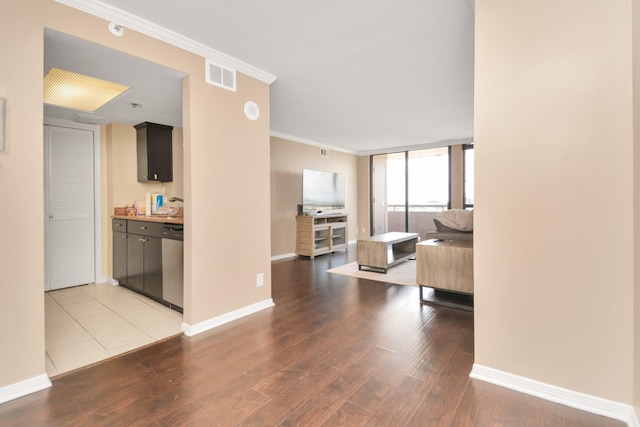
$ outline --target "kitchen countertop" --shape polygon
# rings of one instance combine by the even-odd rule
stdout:
[[[184,224],[184,216],[163,216],[159,215],[145,216],[135,216],[117,215],[113,215],[111,218],[128,220],[145,221],[164,223],[179,224]]]

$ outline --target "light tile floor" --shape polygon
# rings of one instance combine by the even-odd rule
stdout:
[[[90,284],[45,293],[45,328],[46,372],[50,377],[88,365],[174,335],[181,333],[182,315],[154,301],[120,286],[113,286],[106,284]]]

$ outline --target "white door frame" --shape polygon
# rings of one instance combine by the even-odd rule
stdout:
[[[43,125],[50,125],[64,127],[74,129],[79,129],[92,131],[93,135],[94,155],[94,236],[94,277],[94,283],[102,283],[107,280],[102,276],[102,233],[101,190],[100,135],[100,126],[96,125],[80,123],[68,120],[50,117],[44,117]]]
[[[372,192],[374,200],[372,207],[373,228],[370,235],[374,235],[386,233],[388,229],[387,194],[386,181],[386,163],[372,161],[372,184],[373,190]]]

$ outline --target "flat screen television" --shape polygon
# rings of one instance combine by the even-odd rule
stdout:
[[[303,169],[303,204],[303,211],[306,213],[326,213],[326,211],[337,211],[345,208],[345,176],[341,173],[326,172],[308,169]]]

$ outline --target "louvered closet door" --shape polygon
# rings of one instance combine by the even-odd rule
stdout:
[[[93,282],[95,277],[94,252],[94,163],[93,131],[45,125],[45,290],[54,290]]]

